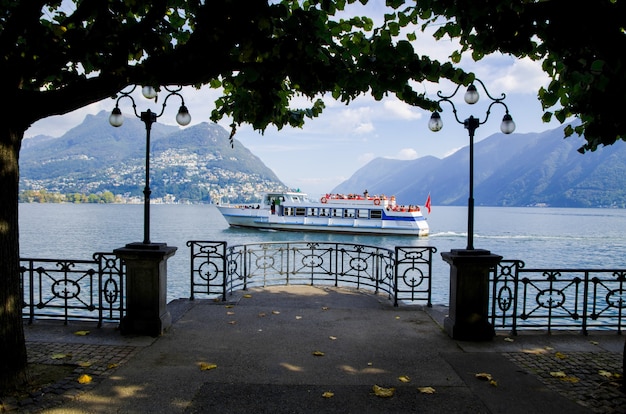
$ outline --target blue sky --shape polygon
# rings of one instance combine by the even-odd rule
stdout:
[[[285,127],[280,132],[271,127],[262,134],[245,125],[239,129],[236,138],[262,160],[288,186],[316,195],[328,192],[376,157],[400,159],[412,159],[430,155],[443,158],[469,143],[467,132],[462,125],[456,123],[450,106],[443,102],[442,119],[445,127],[435,134],[428,129],[429,112],[403,104],[392,96],[378,102],[366,95],[347,105],[324,98],[327,107],[321,116],[309,122],[301,129]],[[465,55],[460,65],[465,70],[474,72],[485,84],[490,94],[495,97],[506,94],[505,102],[516,124],[516,133],[540,132],[557,127],[558,123],[543,124],[541,117],[543,112],[537,97],[539,87],[548,83],[548,78],[541,70],[540,63],[499,55],[493,55],[475,63]],[[115,100],[108,99],[62,116],[55,116],[37,122],[27,130],[25,136],[29,137],[41,134],[59,136],[82,122],[87,114],[95,114],[102,110],[111,111],[115,105]],[[191,125],[209,121],[212,103],[219,93],[208,88],[201,89],[185,88],[182,93],[192,118]],[[444,60],[457,46],[449,40],[436,41],[427,35],[420,35],[415,43],[415,50],[420,54]],[[488,100],[480,87],[481,100],[471,107],[463,102],[464,88],[454,98],[460,120],[472,115],[484,121]],[[479,141],[497,132],[505,110],[499,105],[493,107],[489,119],[476,132],[475,140]],[[415,85],[434,99],[439,90],[448,95],[455,89],[451,83]],[[168,101],[167,111],[158,122],[175,125],[175,113],[179,105],[175,96]],[[382,2],[374,0],[362,14],[372,17],[381,16]],[[157,111],[161,108],[137,95],[136,102],[139,111],[150,109]],[[120,105],[125,117],[133,116],[128,100],[123,100]],[[293,107],[302,107],[307,103],[295,98]],[[229,119],[220,123],[228,130]],[[364,189],[353,189],[358,193]]]

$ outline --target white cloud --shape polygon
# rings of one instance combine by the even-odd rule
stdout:
[[[499,80],[498,84],[501,89],[506,90],[512,93],[531,94],[536,96],[537,92],[541,86],[546,86],[550,80],[548,75],[542,70],[540,62],[536,62],[526,58],[524,59],[517,59],[512,62],[514,63],[506,68],[506,73]]]
[[[348,108],[341,110],[337,113],[329,114],[331,118],[331,123],[333,131],[340,131],[344,133],[359,134],[369,133],[373,131],[374,127],[371,120],[372,110],[368,105],[363,107]]]
[[[447,152],[443,155],[443,158],[445,158],[455,153],[459,150],[465,147],[455,147],[457,148],[453,148]]]
[[[405,120],[413,120],[420,119],[423,115],[422,111],[395,98],[396,99],[385,99],[383,102],[383,107],[386,113],[390,115],[393,118]]]
[[[103,110],[112,110],[114,106],[114,102],[110,100],[103,100],[67,114],[58,116],[51,116],[35,122],[25,133],[25,137],[31,137],[39,135],[46,135],[56,137],[60,137],[69,130],[81,124],[86,116],[90,114],[96,114]]]
[[[418,157],[418,153],[415,149],[411,148],[403,148],[394,156],[388,158],[403,160],[410,160],[417,159]]]
[[[376,158],[376,154],[374,153],[368,152],[370,153],[365,153],[361,154],[358,156],[358,160],[360,164],[364,165],[368,163],[375,158]]]
[[[354,128],[354,132],[357,134],[365,134],[374,131],[374,125],[370,122],[366,122],[368,123],[362,123],[358,125]]]

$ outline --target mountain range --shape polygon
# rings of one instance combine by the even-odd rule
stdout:
[[[107,112],[103,111],[95,115],[88,115],[83,122],[60,137],[38,136],[24,140],[20,154],[20,190],[43,190],[61,193],[97,193],[107,191],[126,197],[141,197],[145,183],[146,133],[145,124],[137,118],[127,118],[121,127],[115,128],[109,124]],[[201,202],[216,202],[222,199],[235,202],[257,201],[254,194],[268,190],[287,188],[268,167],[237,140],[230,141],[228,132],[216,124],[202,123],[183,129],[154,122],[151,128],[150,171],[150,187],[153,199],[167,196],[171,199]]]
[[[583,155],[576,151],[584,143],[581,137],[563,138],[563,127],[538,133],[512,134],[494,134],[474,144],[474,199],[478,206],[626,207],[626,146],[621,142]],[[141,198],[145,179],[146,132],[144,123],[135,118],[126,119],[125,124],[117,129],[109,125],[107,111],[94,115],[88,115],[83,122],[60,137],[40,136],[24,139],[20,156],[20,191],[40,190],[62,193],[97,193],[107,191],[126,198]],[[150,163],[152,196],[197,202],[254,202],[262,191],[287,189],[280,179],[256,156],[235,139],[231,142],[228,131],[215,124],[203,123],[183,129],[156,123],[152,125]],[[412,160],[374,159],[334,189],[332,193],[362,193],[395,195],[400,202],[407,204],[422,204],[430,193],[433,205],[466,205],[468,193],[469,146],[443,158],[427,156]]]
[[[610,207],[626,207],[626,145],[620,142],[582,155],[577,150],[583,143],[583,138],[575,136],[564,139],[563,127],[539,133],[513,134],[495,134],[474,144],[474,193],[475,205],[496,206]],[[354,173],[352,177],[335,188],[334,193],[356,193],[367,189],[370,194],[393,194],[404,204],[423,204],[430,193],[433,205],[467,205],[469,181],[469,145],[442,159],[429,156],[407,161],[379,158],[375,159]]]

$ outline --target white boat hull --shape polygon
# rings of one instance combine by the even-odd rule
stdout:
[[[227,206],[217,206],[222,215],[231,226],[269,230],[345,233],[352,234],[404,235],[423,237],[428,236],[429,228],[426,220],[420,215],[409,220],[405,217],[391,216],[377,220],[356,218],[330,217],[286,216],[271,213],[268,209],[246,208]]]

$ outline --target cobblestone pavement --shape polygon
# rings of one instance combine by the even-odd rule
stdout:
[[[20,399],[5,399],[0,404],[0,412],[36,413],[59,405],[69,399],[76,398],[79,394],[91,389],[101,381],[112,374],[119,366],[128,362],[141,347],[129,346],[84,344],[78,343],[61,343],[27,342],[28,361],[32,364],[61,365],[74,367],[69,375],[53,384],[35,392],[31,393],[29,397]],[[84,373],[92,379],[87,383],[82,383],[78,380]]]
[[[622,355],[618,353],[602,352],[571,352],[563,353],[550,349],[544,349],[545,352],[529,353],[523,352],[505,353],[507,357],[521,368],[534,375],[549,388],[571,400],[590,409],[593,413],[626,413],[626,395],[621,388],[623,379],[621,374],[622,370]]]
[[[533,353],[525,352],[512,352],[503,354],[523,370],[535,376],[549,388],[589,409],[594,413],[622,413],[626,411],[626,395],[621,388],[622,354],[606,352],[575,352],[561,353],[554,350],[547,349],[542,352]],[[27,343],[29,362],[52,365],[68,365],[74,367],[71,374],[55,383],[22,400],[3,401],[0,412],[37,413],[59,405],[92,388],[105,378],[115,372],[116,368],[128,361],[142,347],[62,343],[35,343]],[[82,384],[77,380],[84,373],[92,378],[90,383]]]
[[[527,372],[543,383],[548,388],[588,409],[592,413],[626,413],[626,395],[622,390],[622,340],[620,335],[619,346],[596,348],[597,342],[584,339],[585,348],[580,347],[579,337],[563,335],[572,339],[573,348],[553,349],[541,340],[544,336],[526,338],[528,343],[534,346],[522,346],[520,341],[495,340],[487,343],[475,344],[464,343],[456,349],[461,354],[465,352],[471,357],[472,353],[497,353],[504,356],[522,371]],[[78,336],[75,326],[69,327],[42,324],[30,328],[26,344],[30,364],[64,365],[71,368],[70,374],[53,384],[35,392],[23,399],[3,399],[0,403],[0,412],[21,413],[29,414],[43,412],[75,399],[91,390],[116,372],[119,366],[133,367],[131,360],[140,361],[143,354],[137,355],[142,348],[150,352],[154,339],[135,338],[131,341],[123,337],[114,329],[98,331],[94,330],[89,336]],[[83,373],[92,377],[89,383],[80,383],[78,379]],[[197,314],[202,315],[203,309],[211,310],[209,305],[203,307],[195,303]],[[274,298],[269,295],[266,300],[273,305]],[[290,300],[300,301],[299,296],[293,295]],[[188,301],[179,306],[192,306]],[[254,298],[260,301],[260,294]],[[435,348],[434,353],[441,352]]]

